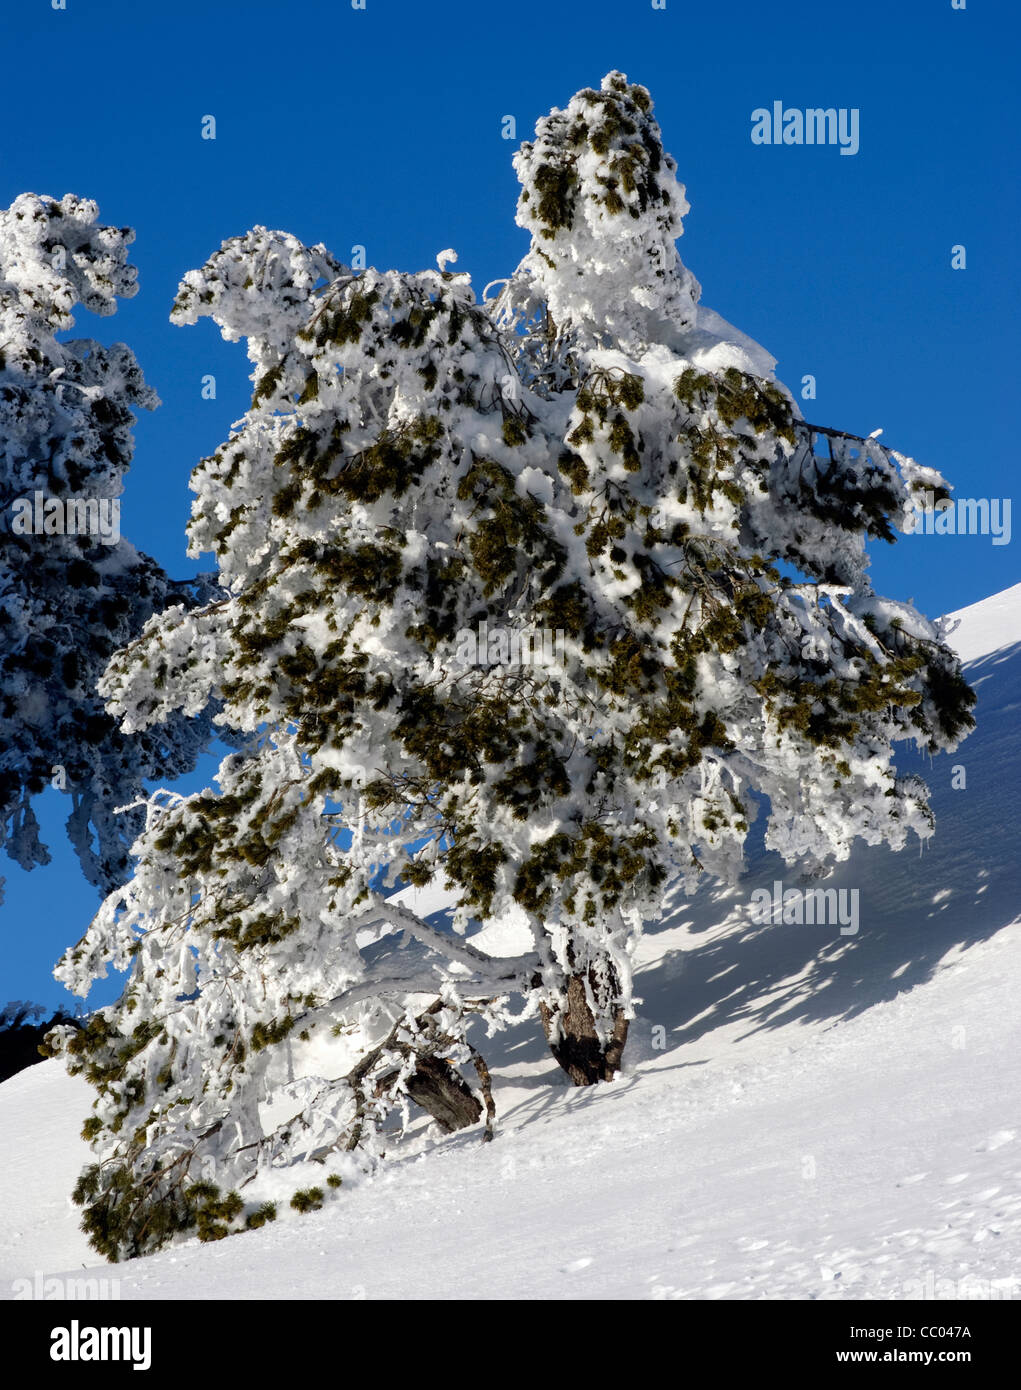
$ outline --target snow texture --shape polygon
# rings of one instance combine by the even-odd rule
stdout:
[[[1021,585],[950,616],[951,637],[979,691],[978,728],[967,744],[967,789],[952,789],[952,756],[937,755],[928,768],[939,829],[923,855],[859,847],[840,871],[839,884],[862,892],[862,929],[853,939],[821,926],[756,928],[748,916],[749,892],[784,872],[774,856],[760,855],[738,888],[667,894],[665,920],[640,944],[636,987],[641,999],[627,1071],[615,1083],[581,1092],[563,1085],[535,1038],[510,1029],[492,1061],[499,1117],[496,1142],[480,1147],[476,1129],[431,1146],[413,1131],[376,1179],[346,1191],[330,1208],[208,1246],[196,1242],[112,1268],[89,1251],[66,1194],[88,1150],[76,1135],[92,1092],[52,1060],[0,1085],[0,1296],[13,1297],[36,1275],[119,1277],[122,1299],[396,1298],[521,1299],[853,1298],[1017,1298],[1021,1249],[1021,1132],[1014,1104],[1021,1080],[1016,984],[1021,965],[1017,800],[1002,794],[1021,777]],[[405,896],[423,916],[445,906],[432,888]]]

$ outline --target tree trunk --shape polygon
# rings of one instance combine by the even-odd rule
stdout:
[[[417,1062],[415,1071],[405,1084],[411,1099],[435,1119],[445,1134],[477,1123],[482,1116],[482,1105],[456,1070],[444,1059],[434,1056],[421,1056]]]
[[[628,1032],[628,1021],[621,1006],[613,1006],[611,1035],[607,1045],[601,1042],[596,1032],[595,1021],[587,1000],[584,974],[575,974],[568,978],[565,998],[558,1010],[552,1010],[545,1004],[540,1004],[541,1021],[553,1056],[575,1085],[584,1086],[611,1079],[619,1069]],[[558,1030],[559,1036],[553,1040]]]

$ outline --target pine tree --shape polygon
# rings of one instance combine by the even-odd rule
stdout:
[[[307,1167],[329,1155],[334,1178],[352,1177],[379,1152],[378,1130],[394,1106],[419,1103],[447,1130],[481,1119],[482,1105],[453,1064],[474,1061],[485,1101],[486,1068],[465,1037],[466,1019],[479,1013],[499,1023],[501,993],[522,973],[384,901],[387,883],[428,879],[428,863],[464,821],[472,780],[441,723],[448,704],[477,748],[514,747],[515,735],[450,672],[454,637],[494,576],[525,568],[492,516],[501,508],[528,544],[543,542],[531,507],[494,460],[474,457],[470,440],[488,427],[498,454],[513,455],[502,433],[518,415],[503,404],[501,380],[515,375],[499,336],[463,278],[446,273],[350,275],[321,249],[260,228],[225,245],[182,285],[173,316],[180,323],[211,314],[227,338],[247,337],[255,370],[252,409],[228,442],[196,470],[191,547],[215,552],[227,601],[165,616],[111,664],[102,688],[132,733],[178,708],[198,709],[216,690],[230,726],[259,735],[256,749],[225,760],[214,792],[154,800],[132,882],[108,898],[84,942],[67,959],[61,977],[79,989],[111,960],[133,968],[126,996],[67,1044],[73,1063],[102,1089],[88,1132],[102,1158],[78,1189],[94,1244],[108,1254],[141,1253],[183,1229],[215,1237],[260,1217],[269,1167],[295,1165],[295,1210],[310,1210]],[[360,949],[378,922],[415,937],[420,950]],[[290,1101],[286,1122],[265,1135],[259,1106]],[[309,1074],[308,1047],[331,1049],[330,1081]],[[478,895],[487,893],[492,870],[469,862],[457,846]],[[460,527],[470,528],[480,573],[461,555]]]
[[[71,327],[76,304],[102,316],[114,313],[117,298],[136,294],[136,271],[126,262],[133,231],[98,224],[96,204],[67,194],[62,200],[24,194],[0,214],[0,487],[4,524],[0,532],[0,843],[24,870],[49,862],[31,800],[50,784],[67,793],[73,804],[67,827],[87,879],[105,894],[128,875],[130,845],[145,819],[140,809],[117,816],[117,808],[145,796],[145,779],[173,777],[191,768],[210,732],[209,719],[173,716],[137,736],[125,736],[94,691],[96,682],[113,652],[127,645],[154,612],[171,604],[184,609],[209,592],[208,582],[172,583],[156,563],[119,537],[119,498],[132,450],[133,407],[151,409],[159,403],[128,347],[56,336]]]
[[[627,961],[635,932],[624,942],[606,930],[623,893],[648,921],[660,913],[655,891],[671,876],[684,872],[690,890],[705,870],[733,882],[759,794],[770,800],[766,844],[811,876],[848,855],[855,837],[900,848],[910,830],[925,838],[933,830],[923,783],[894,775],[891,744],[906,737],[931,750],[950,747],[972,727],[973,695],[934,626],[909,606],[876,597],[867,578],[866,536],[890,541],[947,490],[944,478],[875,442],[804,422],[764,350],[698,303],[700,287],[680,261],[675,244],[688,206],[644,89],[615,72],[542,121],[514,161],[522,185],[517,220],[531,235],[531,247],[495,305],[494,318],[504,332],[517,332],[517,362],[524,385],[547,400],[548,450],[573,493],[572,518],[585,555],[549,599],[550,622],[564,623],[586,653],[585,681],[599,708],[586,771],[571,778],[588,796],[571,847],[592,836],[582,910],[563,893],[554,953],[562,975],[542,1008],[553,1049],[579,1082],[613,1074],[630,1009]]]
[[[258,736],[258,748],[225,761],[216,792],[152,801],[134,879],[111,897],[60,973],[81,992],[108,962],[133,968],[126,996],[67,1047],[102,1092],[88,1127],[98,1157],[78,1190],[95,1243],[110,1254],[136,1253],[195,1226],[213,1238],[263,1217],[270,1166],[292,1165],[299,1212],[331,1198],[315,1182],[325,1166],[340,1180],[374,1159],[387,1112],[416,1100],[449,1130],[482,1115],[455,1062],[485,1067],[469,1038],[472,1018],[499,1028],[516,993],[541,1020],[554,1055],[577,1085],[615,1075],[632,1015],[631,958],[643,921],[656,920],[671,878],[736,877],[758,797],[769,798],[768,844],[810,874],[847,855],[855,838],[896,846],[932,832],[924,785],[893,770],[893,741],[949,748],[970,728],[972,695],[936,628],[912,608],[873,594],[864,543],[909,524],[916,494],[942,495],[941,476],[876,443],[806,425],[763,350],[704,308],[674,246],[687,206],[644,90],[615,72],[542,122],[516,159],[530,250],[494,305],[477,304],[466,276],[439,271],[352,274],[323,251],[261,228],[228,243],[182,285],[173,316],[181,323],[210,315],[228,339],[247,338],[254,390],[246,420],[196,473],[191,546],[215,552],[228,600],[159,619],[111,663],[101,689],[127,731],[219,697],[230,724]],[[453,933],[440,931],[386,896],[398,883],[444,886],[454,903]],[[469,921],[524,931],[518,954],[486,954],[463,937]],[[287,1121],[265,1134],[258,1107],[288,1100]],[[538,660],[511,637],[554,635]],[[339,1060],[321,1061],[331,1030]]]

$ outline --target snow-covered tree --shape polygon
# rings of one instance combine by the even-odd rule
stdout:
[[[737,877],[757,795],[769,799],[766,843],[809,875],[848,855],[855,837],[900,848],[911,830],[925,838],[932,828],[924,784],[895,774],[891,744],[906,737],[931,750],[950,747],[972,727],[973,696],[936,628],[911,606],[876,597],[867,578],[866,537],[889,540],[915,523],[916,510],[946,495],[944,478],[875,442],[805,423],[763,349],[698,303],[700,287],[680,261],[675,242],[688,206],[644,90],[616,71],[541,122],[514,162],[522,185],[517,220],[531,235],[531,247],[494,306],[497,325],[517,332],[517,362],[524,386],[545,399],[548,455],[571,486],[575,553],[549,603],[550,621],[565,625],[584,651],[581,684],[595,704],[587,737],[573,749],[572,851],[591,824],[610,829],[612,849],[594,835],[582,898],[560,896],[554,953],[563,973],[550,1031],[555,1046],[560,1013],[560,1047],[577,1063],[573,1037],[598,1044],[574,1071],[584,1081],[612,1071],[615,1040],[630,1010],[626,952],[606,926],[619,892],[648,920],[659,915],[658,886],[671,875]],[[571,614],[579,594],[598,613],[599,640]]]
[[[86,877],[105,894],[128,874],[128,848],[145,820],[141,810],[117,817],[115,808],[142,795],[145,779],[171,777],[191,768],[211,729],[207,718],[186,719],[177,714],[137,735],[124,734],[94,691],[111,653],[127,645],[153,613],[169,603],[191,604],[211,586],[171,582],[157,564],[120,537],[119,500],[132,451],[133,408],[158,405],[129,347],[56,336],[71,328],[76,304],[102,316],[114,313],[117,298],[136,294],[136,270],[126,262],[133,231],[100,225],[95,203],[69,195],[60,200],[24,194],[0,214],[0,587],[0,843],[25,870],[48,861],[31,802],[46,786],[56,786],[72,799],[68,830]]]
[[[98,1157],[78,1187],[94,1242],[113,1256],[152,1248],[182,1229],[214,1236],[266,1218],[286,1167],[289,1181],[341,1180],[373,1157],[389,1110],[413,1098],[451,1126],[482,1115],[454,1063],[474,1060],[470,1019],[498,1028],[515,993],[540,1017],[555,1056],[577,1085],[612,1076],[619,1067],[631,1011],[631,955],[643,921],[657,918],[668,879],[736,875],[758,797],[769,798],[768,843],[810,874],[847,855],[855,838],[896,846],[932,831],[923,785],[894,774],[893,741],[949,748],[970,726],[971,694],[936,629],[912,607],[876,597],[868,581],[865,540],[910,524],[914,494],[942,495],[943,479],[875,442],[806,426],[763,350],[704,308],[674,246],[687,206],[644,90],[614,73],[544,120],[516,159],[529,252],[494,305],[477,304],[466,276],[439,271],[354,274],[287,235],[255,228],[184,279],[173,316],[184,324],[208,314],[228,339],[247,338],[255,394],[245,420],[195,475],[191,546],[215,552],[227,600],[153,617],[139,641],[113,659],[101,687],[127,733],[221,698],[224,718],[259,741],[221,766],[218,792],[151,801],[133,880],[111,896],[60,974],[79,993],[111,962],[132,971],[126,995],[67,1046],[101,1092],[87,1129]],[[397,882],[444,887],[455,907],[451,934],[386,898]],[[508,635],[554,634],[541,661]],[[472,919],[486,925],[487,952],[463,937]]]
[[[486,1068],[465,1037],[466,1019],[478,1011],[499,1022],[499,997],[523,973],[521,963],[494,962],[460,938],[446,936],[382,896],[395,874],[422,882],[430,873],[411,847],[424,839],[427,861],[469,816],[442,779],[454,780],[456,758],[437,720],[446,701],[484,737],[511,748],[516,738],[441,670],[452,661],[454,636],[502,562],[484,495],[496,476],[497,500],[527,530],[534,510],[490,460],[472,458],[471,439],[486,428],[505,454],[502,380],[514,378],[513,364],[462,276],[349,275],[321,249],[260,229],[225,246],[182,286],[173,317],[182,323],[209,313],[228,338],[247,337],[256,388],[243,426],[195,473],[191,547],[215,552],[228,598],[204,608],[160,614],[111,666],[103,688],[129,733],[219,696],[229,725],[258,736],[255,748],[223,762],[216,793],[153,800],[133,880],[108,898],[87,937],[66,961],[61,977],[79,989],[111,962],[132,971],[121,1005],[101,1012],[68,1048],[102,1092],[88,1130],[102,1159],[79,1188],[95,1244],[111,1256],[153,1248],[179,1229],[212,1235],[266,1218],[279,1191],[279,1166],[299,1207],[329,1153],[334,1180],[354,1175],[379,1150],[378,1131],[392,1107],[415,1099],[448,1130],[481,1117],[482,1106],[451,1062],[475,1061],[484,1094]],[[465,522],[478,537],[481,573],[470,579],[457,532]],[[379,927],[415,937],[419,948],[394,953]],[[267,1104],[282,1121],[265,1129]]]

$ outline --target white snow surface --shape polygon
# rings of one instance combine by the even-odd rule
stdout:
[[[0,1299],[13,1297],[20,1277],[93,1274],[119,1277],[122,1299],[323,1298],[793,1298],[1021,1297],[1021,1035],[1016,1008],[1021,967],[1017,787],[1021,778],[1021,589],[1020,585],[949,616],[961,621],[950,637],[978,691],[978,728],[956,753],[918,764],[932,789],[938,832],[923,852],[859,848],[827,884],[860,892],[860,929],[755,924],[748,906],[752,888],[785,878],[781,861],[759,851],[738,888],[706,887],[693,898],[671,891],[664,923],[648,932],[640,948],[636,992],[641,998],[621,1078],[609,1085],[579,1091],[569,1086],[544,1050],[534,1021],[481,1044],[493,1071],[498,1118],[496,1142],[482,1146],[477,1129],[434,1143],[424,1124],[379,1173],[322,1210],[209,1245],[196,1242],[112,1268],[90,1251],[67,1193],[89,1153],[78,1133],[92,1093],[51,1060],[0,1085]],[[419,914],[442,912],[442,899],[408,893]],[[898,765],[915,766],[902,747]]]

